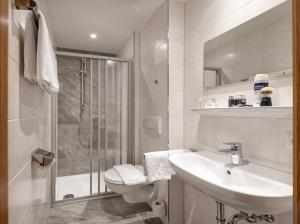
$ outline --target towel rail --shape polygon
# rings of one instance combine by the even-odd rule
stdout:
[[[14,5],[16,9],[21,10],[29,10],[33,12],[33,18],[36,25],[38,26],[39,16],[37,5],[37,3],[33,0],[14,0],[13,6]]]

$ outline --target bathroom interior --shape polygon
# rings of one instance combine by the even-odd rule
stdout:
[[[297,223],[293,216],[293,163],[294,155],[293,106],[293,7],[292,0],[106,0],[10,0],[8,6],[8,89],[7,138],[8,148],[7,199],[8,203],[7,222],[0,218],[0,224],[229,224],[264,223],[287,224]]]

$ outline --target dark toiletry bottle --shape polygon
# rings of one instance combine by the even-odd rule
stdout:
[[[245,95],[240,94],[240,95],[237,96],[235,100],[235,106],[240,105],[246,105],[246,100]]]
[[[234,96],[229,96],[228,101],[228,107],[233,107],[235,105],[235,101]]]
[[[260,106],[272,106],[272,101],[271,97],[267,96],[266,97],[262,97]]]
[[[272,106],[272,102],[271,95],[273,93],[273,89],[270,87],[265,87],[260,90],[262,97],[261,101],[260,106]]]

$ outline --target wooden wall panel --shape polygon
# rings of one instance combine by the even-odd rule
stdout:
[[[8,143],[7,134],[8,112],[8,102],[7,98],[8,94],[8,9],[9,5],[8,0],[0,0],[0,161],[0,220],[0,224],[8,224]]]
[[[300,224],[300,161],[300,136],[299,138],[300,132],[300,0],[293,0],[293,75],[294,73],[293,80],[293,92],[294,112],[293,116],[294,122],[293,121],[294,149],[293,160],[294,164],[294,168],[293,172],[294,172],[293,178],[294,184],[294,211],[293,209],[294,224]]]

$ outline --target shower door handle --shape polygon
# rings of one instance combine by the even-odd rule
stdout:
[[[93,118],[94,119],[99,118],[97,119],[102,119],[102,120],[106,118],[105,115],[97,115],[93,116]]]

